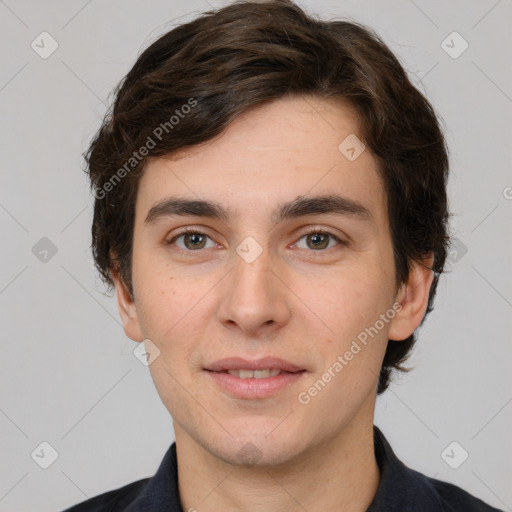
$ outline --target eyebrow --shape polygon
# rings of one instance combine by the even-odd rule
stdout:
[[[291,201],[280,204],[272,213],[271,217],[275,223],[310,215],[327,214],[332,213],[340,215],[355,217],[367,221],[373,218],[371,211],[358,201],[334,194],[313,196],[300,196]],[[227,223],[231,216],[230,211],[217,202],[209,200],[194,200],[175,197],[169,197],[156,204],[149,210],[145,220],[145,224],[152,224],[161,218],[176,216],[193,216],[213,218]]]

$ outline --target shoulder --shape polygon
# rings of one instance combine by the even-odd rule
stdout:
[[[447,512],[457,511],[472,512],[500,512],[500,510],[491,506],[459,487],[453,484],[424,476],[424,477],[438,495],[441,502]]]
[[[63,512],[114,512],[123,510],[129,505],[135,501],[150,479],[146,478],[131,483],[119,488],[93,497],[64,510]]]
[[[392,512],[398,510],[413,510],[417,512],[501,512],[500,510],[489,505],[456,485],[429,477],[405,465],[396,455],[382,432],[374,425],[375,456],[380,470],[380,480],[376,495],[367,512]]]
[[[99,495],[77,504],[62,512],[144,512],[151,511],[182,512],[179,497],[176,445],[174,442],[168,449],[155,474],[150,478],[141,479],[119,488]]]

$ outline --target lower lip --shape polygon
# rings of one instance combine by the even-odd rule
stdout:
[[[252,378],[244,379],[222,372],[206,371],[217,385],[232,395],[238,398],[264,398],[272,395],[301,379],[305,371],[290,373],[285,372],[275,376],[260,379]]]

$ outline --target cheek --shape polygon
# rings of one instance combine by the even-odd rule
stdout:
[[[343,268],[337,273],[332,273],[328,276],[317,276],[306,279],[298,279],[292,287],[307,309],[314,313],[313,317],[325,327],[329,340],[337,340],[341,345],[356,336],[360,331],[374,323],[379,316],[388,307],[389,293],[389,278],[384,273],[383,269],[375,268],[362,264]]]
[[[195,280],[177,276],[169,268],[163,267],[159,269],[155,263],[144,265],[142,261],[139,266],[134,265],[134,273],[137,277],[137,308],[140,320],[145,336],[151,339],[155,339],[162,343],[166,340],[174,338],[179,331],[180,336],[186,336],[191,324],[197,324],[197,316],[200,310],[198,306],[210,287],[208,279],[199,279]]]

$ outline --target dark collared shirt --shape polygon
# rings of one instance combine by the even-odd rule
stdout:
[[[397,457],[380,430],[374,425],[374,435],[375,453],[380,472],[380,480],[376,495],[366,512],[455,512],[482,512],[501,511],[488,505],[455,485],[428,477],[404,465]],[[184,512],[179,500],[176,446],[174,442],[165,455],[155,475],[151,478],[142,479],[115,490],[97,496],[65,510],[64,512]]]

